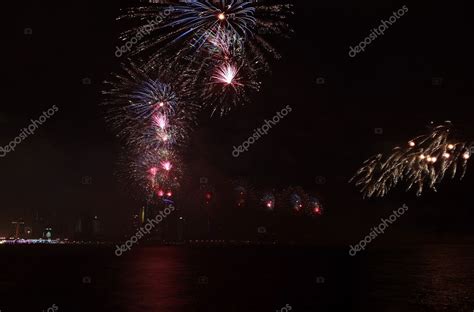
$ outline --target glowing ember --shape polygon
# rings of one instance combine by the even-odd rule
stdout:
[[[152,167],[149,171],[149,172],[151,175],[156,176],[158,171],[159,170],[155,167]]]
[[[239,84],[236,82],[236,78],[238,71],[238,70],[234,65],[230,64],[224,64],[224,65],[218,68],[216,74],[212,77],[216,80],[221,83],[228,84],[226,85]]]
[[[394,148],[391,153],[386,155],[378,154],[368,159],[350,181],[360,187],[364,197],[385,197],[389,191],[402,182],[407,183],[407,190],[414,189],[419,197],[426,189],[436,190],[437,185],[447,176],[454,178],[459,172],[460,180],[465,176],[468,160],[471,156],[468,142],[457,142],[449,143],[453,127],[451,122],[447,121],[437,126],[431,125],[428,132],[408,142],[416,142],[420,153],[413,151],[414,147]]]
[[[163,130],[165,129],[167,124],[167,120],[165,115],[157,114],[155,116],[154,114],[153,120],[154,124],[159,127],[159,128]]]
[[[163,169],[167,170],[165,171],[170,171],[172,167],[171,163],[168,161],[164,162],[162,164]]]

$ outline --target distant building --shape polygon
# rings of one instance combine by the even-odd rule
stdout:
[[[100,236],[101,232],[101,228],[100,219],[99,221],[98,216],[94,216],[93,220],[92,221],[92,229],[93,235],[96,239],[97,238]]]
[[[42,238],[45,239],[53,239],[53,229],[51,227],[47,227],[43,232]]]
[[[100,240],[102,232],[101,223],[98,216],[91,217],[90,215],[86,214],[82,214],[76,222],[74,232],[74,236],[76,240],[82,240],[87,241]]]
[[[33,232],[32,228],[30,227],[25,227],[25,234],[26,238],[32,238]]]
[[[180,216],[179,215],[177,222],[177,240],[181,242],[182,241],[184,241],[184,235],[185,221],[184,217]]]
[[[20,220],[14,221],[12,221],[12,225],[14,226],[13,235],[14,238],[17,239],[25,238],[25,223],[21,218]]]

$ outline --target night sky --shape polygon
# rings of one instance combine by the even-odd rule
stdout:
[[[222,119],[201,114],[185,155],[188,184],[199,186],[199,177],[208,177],[211,183],[217,184],[227,179],[243,177],[259,188],[298,185],[316,193],[323,199],[327,214],[321,228],[338,242],[357,235],[406,202],[411,209],[411,214],[401,227],[411,228],[410,235],[425,233],[472,234],[472,207],[471,192],[474,174],[471,167],[462,182],[445,180],[437,193],[427,192],[422,198],[398,189],[383,199],[364,201],[356,188],[347,182],[364,160],[378,152],[387,152],[424,131],[430,122],[453,121],[461,138],[474,140],[471,109],[474,103],[472,13],[464,3],[443,3],[424,6],[417,3],[383,1],[298,1],[293,22],[295,33],[287,40],[273,40],[284,58],[273,63],[273,75],[264,77],[262,90],[248,103]],[[5,146],[44,111],[55,105],[60,110],[14,151],[0,159],[0,237],[11,229],[10,222],[36,210],[53,216],[70,227],[82,212],[100,215],[108,234],[117,235],[139,204],[116,176],[120,145],[104,121],[105,111],[101,106],[103,82],[114,71],[119,71],[120,60],[114,55],[118,34],[127,27],[126,22],[115,21],[120,9],[134,2],[116,1],[61,1],[49,2],[27,1],[14,4],[10,10],[5,10],[10,39],[4,38],[4,86],[3,103],[0,109],[0,145]],[[240,144],[268,119],[289,104],[294,111],[242,156],[235,160],[231,154],[233,146]],[[406,4],[410,11],[354,58],[348,56],[349,48],[359,43],[370,30]],[[318,177],[324,177],[326,181],[323,185],[316,182]],[[32,28],[32,35],[24,35],[25,28]],[[383,128],[383,134],[375,134],[375,128]],[[317,84],[318,78],[324,78],[324,84]]]

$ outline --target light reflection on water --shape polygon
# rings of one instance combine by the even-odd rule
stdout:
[[[434,311],[474,312],[474,247],[467,245],[428,245],[426,246],[394,251],[380,255],[371,259],[371,288],[370,297],[376,304],[378,309],[389,312],[396,311]]]
[[[380,250],[375,248],[355,257],[349,257],[347,248],[341,249],[314,247],[204,247],[200,248],[182,247],[137,247],[118,259],[114,254],[114,249],[104,248],[97,249],[70,247],[33,248],[28,246],[10,249],[0,248],[0,264],[4,269],[0,277],[0,311],[39,311],[55,302],[62,311],[103,311],[212,312],[275,311],[289,304],[295,312],[329,311],[424,312],[472,312],[474,308],[474,246],[458,245],[432,245],[409,248]],[[83,276],[91,276],[92,284],[81,283]]]

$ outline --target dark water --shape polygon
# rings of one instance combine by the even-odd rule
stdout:
[[[55,303],[61,311],[192,311],[279,311],[288,304],[295,311],[347,311],[408,312],[435,311],[474,312],[474,246],[464,245],[428,245],[402,249],[382,250],[372,250],[354,257],[348,256],[347,249],[312,247],[137,247],[121,258],[114,256],[114,248],[51,246],[47,247],[27,246],[0,246],[0,311],[45,311]]]

